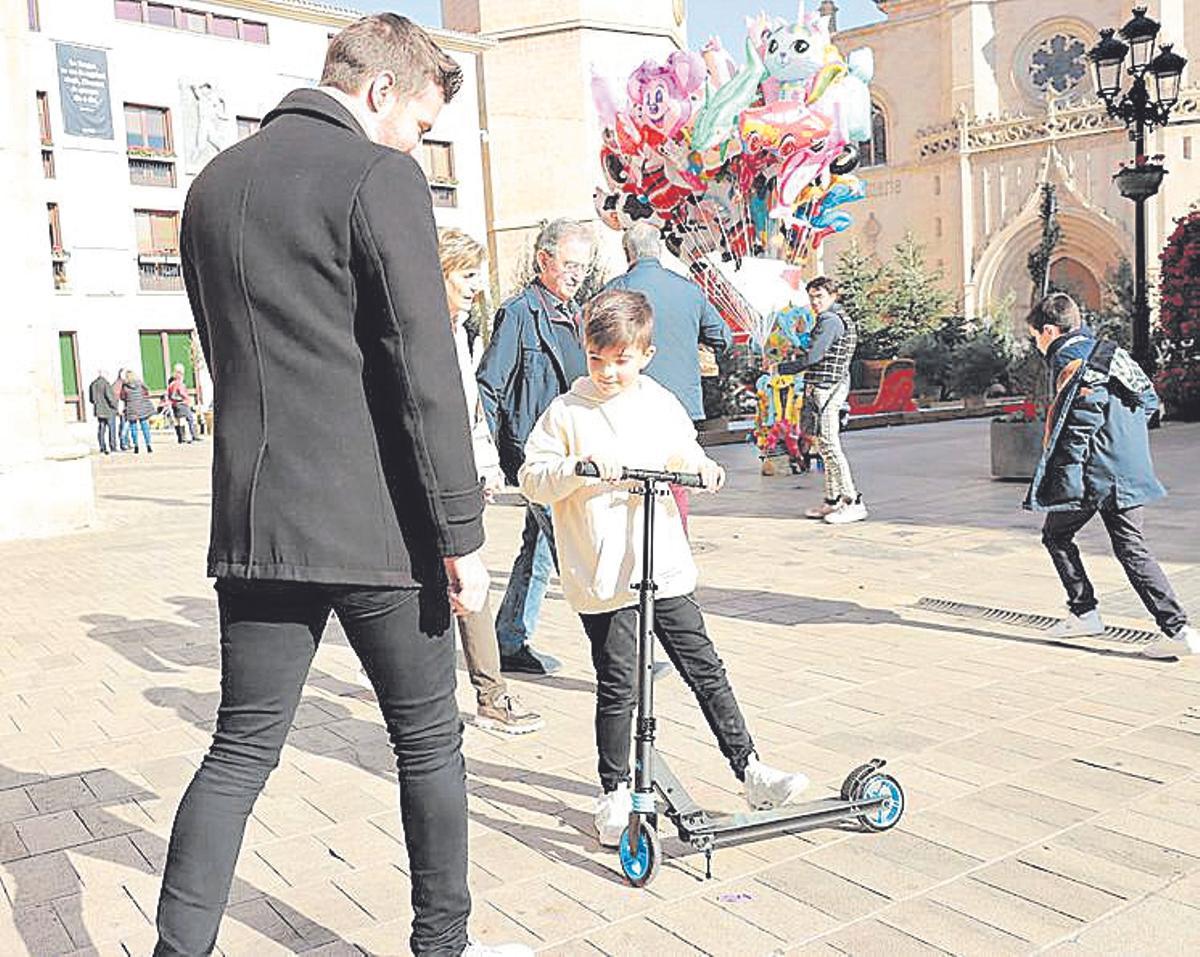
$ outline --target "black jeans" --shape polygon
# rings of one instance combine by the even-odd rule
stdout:
[[[464,763],[461,752],[462,727],[455,699],[455,653],[452,633],[428,634],[420,631],[418,591],[398,589],[380,590],[302,584],[222,580],[217,583],[221,633],[221,698],[212,745],[181,801],[171,837],[157,914],[159,940],[154,955],[206,955],[212,951],[232,880],[247,817],[279,757],[330,610],[336,612],[375,689],[397,759],[400,787],[400,809],[411,868],[413,924],[410,946],[413,954],[457,956],[465,949],[470,900],[467,884],[467,824]]]
[[[707,633],[699,606],[691,595],[656,600],[654,631],[673,665],[695,696],[706,721],[739,781],[754,747],[724,667]],[[599,777],[605,791],[614,790],[619,783],[630,781],[629,760],[632,719],[636,704],[638,609],[630,606],[613,612],[579,615],[591,644],[592,659],[597,678],[597,698],[595,722]]]
[[[1144,514],[1141,506],[1121,509],[1106,505],[1099,508],[1089,507],[1079,511],[1051,512],[1046,516],[1042,538],[1067,593],[1068,605],[1072,615],[1082,615],[1096,608],[1098,603],[1074,539],[1076,534],[1098,511],[1109,535],[1114,553],[1139,597],[1164,633],[1174,635],[1187,624],[1188,619],[1163,571],[1149,550],[1143,535]]]
[[[97,422],[97,438],[100,452],[102,453],[118,451],[118,433],[116,417],[98,417]]]

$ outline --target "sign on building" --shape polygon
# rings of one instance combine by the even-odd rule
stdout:
[[[114,139],[106,51],[58,42],[56,49],[64,130],[66,134],[99,139]]]

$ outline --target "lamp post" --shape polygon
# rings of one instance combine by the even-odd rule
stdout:
[[[1164,44],[1155,52],[1160,25],[1146,15],[1146,7],[1134,7],[1132,17],[1119,31],[1109,28],[1101,31],[1101,39],[1088,55],[1094,66],[1097,91],[1110,115],[1123,121],[1135,146],[1134,166],[1123,168],[1115,177],[1121,194],[1135,203],[1135,314],[1133,320],[1133,356],[1148,374],[1153,374],[1154,360],[1150,346],[1150,312],[1147,300],[1147,266],[1145,202],[1156,194],[1167,171],[1161,163],[1147,158],[1145,154],[1145,137],[1147,132],[1167,124],[1171,109],[1177,104],[1185,58],[1173,52],[1172,44]],[[1127,69],[1130,80],[1129,88],[1122,93],[1122,69]],[[1154,92],[1151,96],[1147,75],[1153,78]]]

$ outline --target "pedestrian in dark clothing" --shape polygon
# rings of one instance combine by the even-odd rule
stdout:
[[[138,454],[140,450],[138,437],[139,429],[145,443],[147,453],[153,453],[150,436],[149,419],[155,410],[148,388],[133,372],[127,370],[122,392],[124,401],[124,418],[129,427],[134,454]]]
[[[222,649],[221,698],[212,745],[181,801],[169,846],[157,916],[158,956],[209,953],[214,945],[248,815],[279,757],[330,610],[337,614],[374,688],[396,757],[414,914],[409,949],[420,956],[489,952],[468,943],[467,816],[450,613],[481,608],[489,580],[480,556],[483,499],[468,440],[466,411],[448,322],[428,183],[411,154],[461,83],[461,70],[418,26],[392,13],[359,19],[331,39],[319,88],[293,91],[265,117],[260,131],[216,156],[193,181],[183,214],[182,257],[186,288],[214,386],[214,404],[223,426],[215,438],[208,573],[216,578]]]
[[[586,361],[580,338],[578,305],[573,301],[586,273],[592,249],[592,235],[584,226],[561,218],[546,225],[536,240],[537,279],[502,305],[496,316],[492,337],[477,370],[480,400],[498,450],[501,467],[509,483],[517,484],[517,473],[524,460],[524,444],[539,417],[557,396],[569,390],[573,380],[586,374]],[[558,660],[529,646],[552,569],[557,563],[549,508],[527,501],[522,540],[496,620],[502,671],[541,675],[552,674],[562,666]]]
[[[98,424],[97,437],[100,452],[105,455],[118,449],[118,435],[117,422],[118,414],[117,401],[112,386],[103,373],[99,372],[89,386],[89,398]]]
[[[1026,509],[1047,512],[1042,538],[1066,591],[1070,616],[1049,630],[1052,637],[1063,639],[1104,633],[1094,590],[1074,541],[1075,535],[1098,512],[1106,528],[1116,557],[1147,610],[1153,615],[1163,635],[1141,651],[1149,657],[1164,658],[1200,653],[1200,634],[1193,627],[1144,539],[1142,506],[1166,494],[1155,474],[1149,448],[1148,421],[1160,405],[1152,383],[1128,353],[1113,342],[1097,340],[1083,323],[1079,307],[1069,295],[1055,292],[1028,315],[1030,334],[1048,362],[1054,399],[1048,411],[1043,451],[1025,502]]]
[[[705,418],[698,345],[710,346],[715,352],[726,352],[732,342],[730,329],[696,283],[662,266],[660,259],[662,246],[660,230],[647,223],[636,223],[624,232],[622,243],[629,268],[626,273],[611,280],[604,289],[626,289],[642,293],[651,305],[654,317],[654,355],[644,372],[672,392],[696,423]],[[672,489],[686,533],[689,513],[689,492],[685,487],[672,485]]]

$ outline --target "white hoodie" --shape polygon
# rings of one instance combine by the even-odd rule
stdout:
[[[551,506],[563,593],[574,610],[589,615],[636,605],[638,596],[631,586],[640,580],[643,521],[643,498],[630,492],[638,483],[607,483],[574,475],[575,464],[592,454],[613,457],[629,468],[694,472],[708,459],[696,440],[695,427],[681,403],[657,382],[641,374],[635,386],[613,397],[603,397],[588,377],[576,379],[569,392],[556,398],[537,422],[525,446],[525,461],[519,472],[519,484],[527,499]],[[656,495],[654,574],[660,598],[687,595],[696,587],[697,572],[673,496]]]

